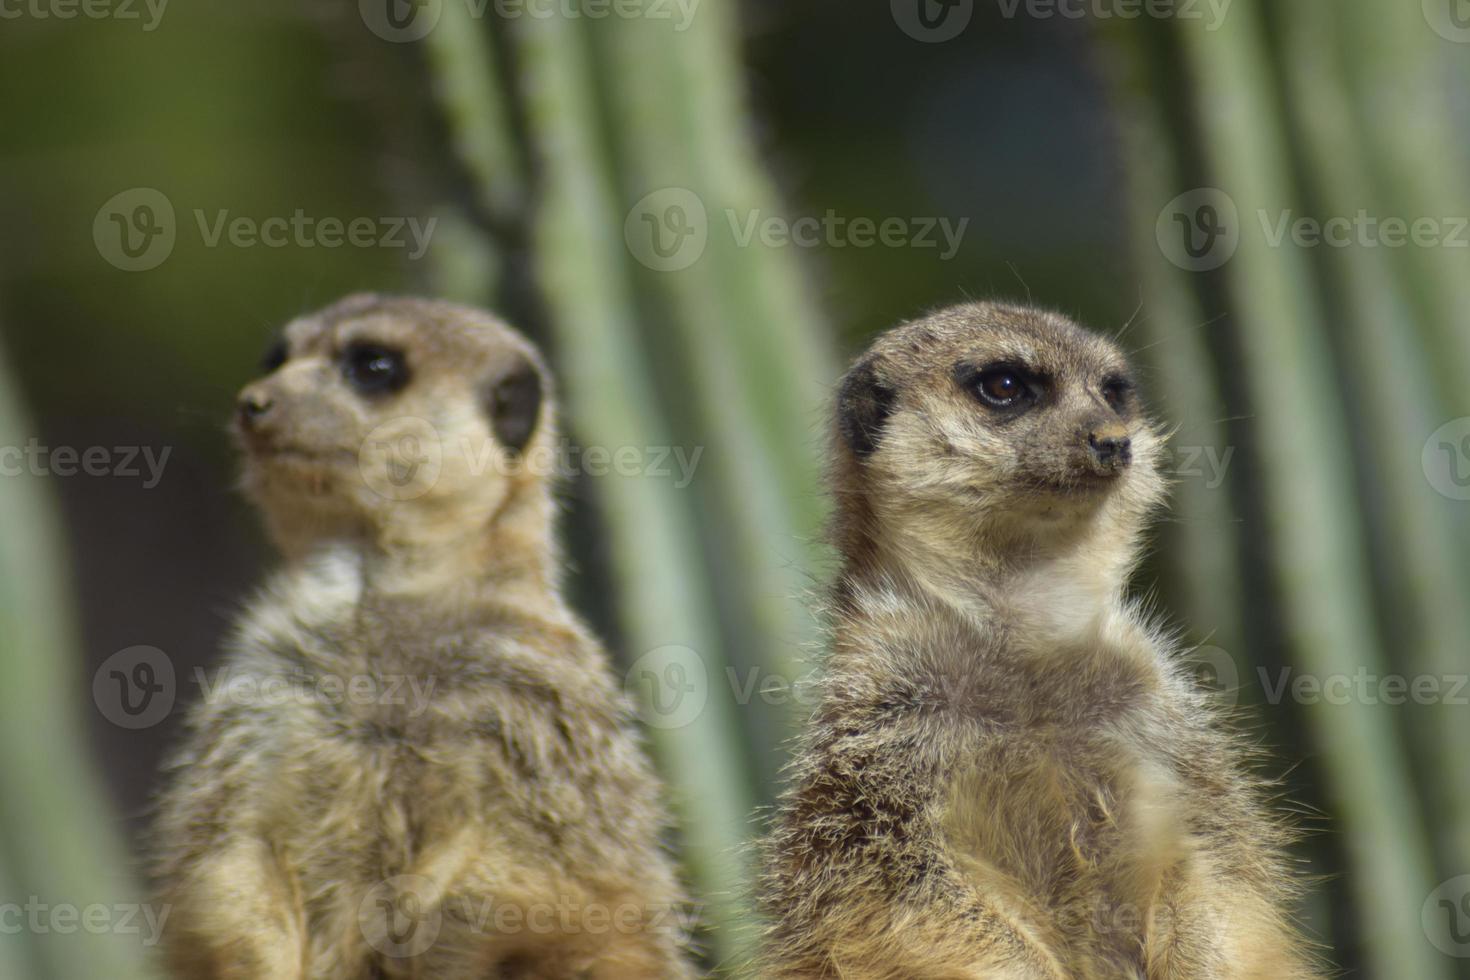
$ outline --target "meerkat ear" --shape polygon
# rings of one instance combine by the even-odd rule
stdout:
[[[848,446],[858,458],[865,458],[876,450],[881,432],[892,411],[896,391],[879,378],[873,364],[869,361],[858,365],[848,372],[841,384],[838,395],[838,421],[839,429]]]
[[[486,407],[492,430],[497,440],[510,451],[518,454],[528,444],[536,429],[543,396],[543,382],[539,368],[529,360],[522,360],[508,373],[491,384],[486,401]]]

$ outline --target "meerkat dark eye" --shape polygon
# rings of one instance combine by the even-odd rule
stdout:
[[[983,375],[978,382],[981,393],[989,400],[997,404],[1011,404],[1024,393],[1024,385],[1018,376],[1008,371],[994,371]]]
[[[343,361],[344,376],[360,393],[371,395],[387,394],[401,390],[409,381],[409,372],[403,353],[395,349],[373,344],[361,343],[351,345],[344,354]]]
[[[1116,411],[1122,411],[1126,406],[1133,389],[1133,385],[1124,378],[1108,378],[1101,384],[1101,392],[1108,405]]]
[[[1029,378],[1021,369],[1006,365],[991,365],[973,373],[967,386],[982,403],[995,408],[1013,408],[1029,402],[1035,394]]]
[[[277,340],[267,351],[261,360],[260,367],[264,374],[271,374],[285,364],[288,358],[288,349],[284,340]]]

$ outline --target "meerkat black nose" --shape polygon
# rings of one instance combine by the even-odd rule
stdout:
[[[1106,426],[1090,432],[1087,439],[1088,445],[1096,461],[1103,466],[1116,470],[1131,463],[1131,441],[1122,427]]]
[[[273,403],[272,399],[263,392],[255,391],[245,391],[238,399],[236,409],[238,418],[241,425],[249,427],[257,423],[271,410]]]

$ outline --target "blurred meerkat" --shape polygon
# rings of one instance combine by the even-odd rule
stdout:
[[[244,487],[260,508],[287,565],[246,608],[227,652],[223,674],[195,710],[154,827],[159,897],[173,908],[164,945],[177,976],[192,978],[364,978],[641,980],[690,977],[679,920],[685,899],[658,838],[665,822],[657,781],[637,742],[603,648],[562,601],[549,479],[528,463],[554,443],[554,407],[543,359],[531,344],[488,314],[446,303],[362,295],[289,323],[261,378],[240,392],[235,430],[245,455]]]
[[[1291,980],[1319,975],[1288,914],[1295,894],[1281,854],[1288,835],[1243,764],[1248,748],[1218,728],[1214,710],[1170,640],[1125,593],[1147,519],[1166,495],[1159,467],[1163,438],[1143,414],[1126,359],[1114,346],[1057,314],[982,302],[945,310],[882,335],[846,375],[838,393],[834,532],[843,563],[832,601],[833,635],[823,693],[798,750],[767,848],[762,892],[769,920],[763,976],[771,978],[1073,980]]]

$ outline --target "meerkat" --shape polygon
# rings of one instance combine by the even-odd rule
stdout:
[[[430,978],[438,980],[635,980],[690,977],[683,924],[684,895],[660,839],[665,823],[659,784],[643,753],[604,649],[561,598],[551,474],[531,463],[555,441],[553,388],[542,356],[526,339],[486,313],[442,302],[358,295],[288,324],[261,377],[241,390],[234,428],[244,456],[244,483],[286,563],[239,619],[221,671],[190,716],[188,741],[173,766],[152,833],[160,898],[171,910],[164,947],[176,976],[192,978]]]
[[[1318,976],[1315,954],[1292,925],[1295,890],[1282,853],[1290,834],[1245,764],[1244,742],[1227,733],[1173,641],[1126,592],[1147,520],[1164,499],[1163,436],[1144,414],[1130,366],[1117,347],[1059,315],[1025,307],[977,302],[944,310],[883,334],[847,373],[838,388],[832,471],[835,544],[842,560],[831,601],[832,636],[824,683],[766,842],[762,892],[768,918],[762,977],[813,980],[1293,980]]]

